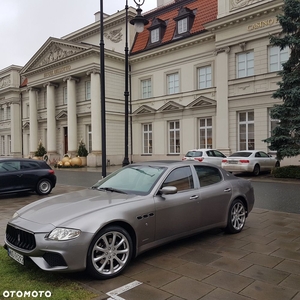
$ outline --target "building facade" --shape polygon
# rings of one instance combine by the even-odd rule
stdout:
[[[277,121],[269,119],[269,111],[273,105],[280,102],[271,97],[281,79],[277,74],[283,62],[288,59],[289,51],[270,46],[269,34],[279,34],[281,30],[276,17],[282,10],[283,0],[157,0],[157,9],[144,14],[150,22],[142,33],[136,34],[129,24],[130,66],[130,161],[139,161],[159,159],[180,159],[191,148],[216,148],[227,154],[240,150],[260,149],[269,152],[263,140],[269,136]],[[51,162],[61,159],[65,153],[75,156],[79,141],[83,140],[89,151],[88,166],[101,166],[101,127],[99,45],[99,13],[94,23],[60,39],[49,38],[24,67],[12,66],[0,71],[0,136],[1,142],[0,155],[33,156],[40,140],[47,150]],[[125,10],[104,18],[107,159],[112,164],[121,164],[124,156],[124,80]],[[298,158],[284,159],[283,164],[297,164]],[[129,22],[135,15],[135,9],[129,8]]]

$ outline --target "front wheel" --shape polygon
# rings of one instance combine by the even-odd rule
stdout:
[[[46,195],[50,193],[52,189],[52,185],[50,181],[51,180],[49,180],[45,178],[41,179],[37,184],[36,188],[36,192],[40,195]]]
[[[125,268],[131,260],[133,246],[131,238],[127,231],[122,228],[118,226],[110,226],[103,229],[95,236],[89,247],[87,258],[87,271],[94,277],[100,279],[108,279],[116,276],[120,274]]]
[[[230,209],[228,215],[228,221],[226,229],[227,232],[232,234],[239,233],[243,228],[245,224],[246,220],[246,209],[244,203],[239,199],[235,199],[237,200],[234,200],[230,207]]]

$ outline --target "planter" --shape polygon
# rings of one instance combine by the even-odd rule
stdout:
[[[87,164],[87,157],[79,157],[81,160],[81,164],[82,166],[86,166]]]

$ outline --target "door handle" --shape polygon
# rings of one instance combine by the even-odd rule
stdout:
[[[194,200],[199,198],[199,196],[198,195],[194,195],[190,197],[190,200]]]
[[[223,190],[225,191],[223,192],[231,192],[231,188],[227,188]]]
[[[21,177],[24,176],[22,175],[24,174],[20,174],[16,176]]]

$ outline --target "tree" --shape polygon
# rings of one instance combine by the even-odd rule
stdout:
[[[39,157],[43,157],[47,152],[44,146],[43,145],[41,139],[38,145],[37,151],[35,152],[35,156]]]
[[[88,156],[88,152],[84,143],[82,140],[80,140],[77,154],[78,154],[79,157],[84,157]]]
[[[284,14],[277,16],[277,18],[282,28],[281,35],[274,35],[270,37],[270,45],[277,46],[282,50],[287,47],[290,49],[290,55],[288,60],[282,64],[283,69],[277,73],[282,77],[280,82],[278,83],[279,87],[273,94],[272,97],[276,99],[282,99],[283,103],[274,105],[270,113],[271,118],[279,120],[277,125],[272,132],[272,136],[264,140],[265,142],[270,143],[269,149],[277,151],[277,157],[280,161],[285,157],[292,157],[300,154],[300,0],[284,0],[283,10]]]

